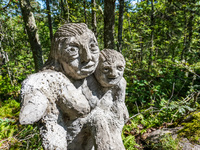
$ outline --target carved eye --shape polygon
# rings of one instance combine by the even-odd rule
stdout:
[[[90,48],[93,48],[97,46],[95,43],[91,43],[93,44],[90,44]]]
[[[109,68],[108,67],[104,67],[102,71],[105,73],[109,72]]]
[[[122,66],[117,66],[117,68],[119,71],[123,71],[124,67]]]
[[[96,43],[91,43],[89,46],[89,47],[91,51],[91,52],[96,53],[100,52],[99,51],[98,44]]]
[[[66,50],[66,51],[68,54],[74,56],[72,55],[77,55],[79,51],[79,48],[75,46],[69,46]]]
[[[73,46],[70,50],[71,52],[72,50],[72,52],[76,50]]]

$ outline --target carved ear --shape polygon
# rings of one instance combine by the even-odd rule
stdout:
[[[101,51],[100,55],[100,59],[102,62],[106,61],[106,55],[104,51]]]

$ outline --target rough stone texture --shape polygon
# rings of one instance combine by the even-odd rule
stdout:
[[[93,144],[95,149],[102,150],[121,150],[125,149],[122,142],[121,136],[121,132],[124,125],[125,120],[129,118],[128,112],[123,99],[125,96],[125,90],[126,83],[124,79],[121,80],[120,83],[111,89],[109,88],[103,89],[100,85],[96,80],[94,76],[91,76],[87,78],[86,84],[84,84],[83,92],[89,100],[89,102],[92,106],[92,110],[87,117],[83,118],[79,118],[80,123],[81,121],[81,126],[77,127],[69,126],[72,131],[78,130],[78,135],[76,134],[72,137],[70,134],[71,140],[67,140],[69,145],[68,148],[73,150],[74,149],[78,150],[87,149],[85,146],[89,147],[90,150]],[[77,143],[79,143],[81,147],[77,147]],[[120,90],[116,86],[121,86]],[[123,90],[124,92],[120,91]]]
[[[66,138],[66,132],[63,117],[73,120],[90,112],[90,107],[87,99],[82,95],[81,91],[78,91],[70,81],[64,74],[50,70],[46,70],[32,75],[27,78],[23,83],[21,92],[22,104],[20,115],[19,119],[21,124],[31,124],[40,120],[41,124],[40,130],[43,141],[43,145],[45,149],[55,149],[59,146],[59,149],[66,149],[67,145]],[[59,108],[57,107],[59,102],[68,106],[63,112],[61,107]]]
[[[182,138],[180,142],[179,143],[179,144],[182,149],[183,150],[200,150],[200,145],[190,143],[190,141],[186,138]]]
[[[182,130],[182,127],[179,127],[175,128],[167,128],[159,129],[154,131],[149,134],[146,140],[148,143],[148,141],[154,143],[158,143],[160,138],[166,134],[168,134],[172,135],[173,138],[176,138],[177,136],[176,132],[177,133],[181,128]]]
[[[124,80],[123,75],[125,64],[125,60],[121,54],[114,50],[106,49],[100,52],[100,58],[98,45],[93,33],[89,30],[85,24],[75,24],[71,23],[63,25],[55,34],[49,58],[42,71],[31,75],[23,82],[21,92],[21,108],[19,120],[21,124],[32,124],[39,121],[41,138],[44,149],[51,150],[108,150],[125,150],[121,137],[121,133],[125,122],[129,117],[127,109],[124,102],[125,96],[126,81]]]
[[[175,139],[176,139],[178,135],[179,134],[177,132],[184,127],[177,127],[175,128],[165,128],[154,131],[148,135],[148,136],[145,142],[150,143],[154,143],[154,144],[158,143],[160,138],[164,135],[166,134],[170,134],[174,140]],[[179,141],[179,146],[181,149],[182,150],[200,150],[200,145],[190,143],[190,141],[186,138],[181,138]]]

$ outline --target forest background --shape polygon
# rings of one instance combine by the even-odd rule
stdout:
[[[126,97],[126,103],[131,117],[124,128],[122,135],[123,141],[126,149],[131,150],[144,149],[146,136],[149,132],[165,126],[170,126],[174,127],[182,125],[185,129],[180,132],[180,136],[187,137],[191,142],[200,144],[200,115],[199,111],[200,105],[199,93],[200,85],[200,50],[200,0],[187,0],[183,1],[179,0],[147,0],[143,1],[123,0],[116,1],[112,0],[43,0],[39,1],[35,0],[0,0],[0,108],[0,149],[42,149],[40,138],[38,132],[37,124],[23,126],[19,124],[18,119],[20,107],[20,100],[19,98],[21,83],[28,75],[38,71],[47,59],[50,49],[51,41],[53,34],[64,22],[83,22],[87,24],[89,28],[93,30],[98,40],[100,49],[107,48],[113,48],[121,52],[124,56],[126,60],[126,67],[124,76],[127,82]],[[178,149],[177,142],[168,136],[161,139],[158,145],[154,145],[154,149]],[[192,120],[188,123],[182,123],[181,120],[184,120],[188,115],[193,116]]]

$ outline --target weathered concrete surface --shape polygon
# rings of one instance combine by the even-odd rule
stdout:
[[[48,114],[50,112],[54,114],[58,114],[59,113],[56,105],[58,102],[61,106],[61,104],[66,105],[69,107],[64,109],[60,108],[70,119],[74,119],[79,117],[90,112],[90,107],[87,99],[82,95],[81,91],[78,91],[68,78],[63,74],[61,72],[57,72],[52,70],[47,70],[34,74],[31,75],[23,82],[21,92],[21,97],[23,101],[20,113],[20,123],[23,124],[31,124],[31,123],[39,121],[43,116]]]
[[[125,96],[126,81],[124,80],[123,75],[125,65],[125,61],[122,55],[116,51],[107,49],[102,50],[99,58],[99,50],[97,41],[91,30],[89,30],[85,24],[75,24],[71,23],[63,25],[55,34],[49,58],[42,71],[31,75],[23,82],[21,92],[21,108],[19,120],[21,124],[32,124],[36,122],[39,122],[41,136],[44,149],[51,150],[94,150],[125,150],[121,137],[121,133],[125,122],[129,117],[127,109],[124,102]]]
[[[90,107],[87,99],[83,96],[81,91],[77,90],[75,87],[65,75],[59,72],[54,71],[50,70],[46,70],[32,75],[27,78],[23,83],[21,91],[21,96],[23,101],[22,103],[19,120],[21,124],[31,124],[40,120],[40,131],[43,143],[44,149],[56,149],[54,148],[62,149],[67,149],[66,131],[64,121],[63,119],[68,120],[73,120],[86,114],[90,113]],[[60,107],[66,105],[69,107]]]
[[[76,122],[80,122],[78,127],[75,122],[72,126],[68,125],[68,127],[75,134],[72,136],[69,135],[68,144],[68,148],[71,150],[85,150],[85,149],[89,150],[94,148],[98,150],[102,150],[106,149],[111,150],[125,150],[124,146],[122,142],[121,134],[125,121],[129,117],[127,109],[124,102],[125,96],[126,81],[123,77],[123,70],[125,66],[125,62],[121,54],[115,51],[111,50],[102,50],[100,56],[100,60],[97,68],[95,72],[95,76],[92,75],[86,78],[86,80],[82,86],[83,93],[89,101],[90,105],[92,109],[90,113],[86,117],[82,119],[76,120]],[[113,53],[115,57],[111,57],[113,56],[107,54]],[[120,67],[118,71],[118,63]],[[76,144],[79,143],[79,146]],[[104,70],[106,67],[106,71]]]

